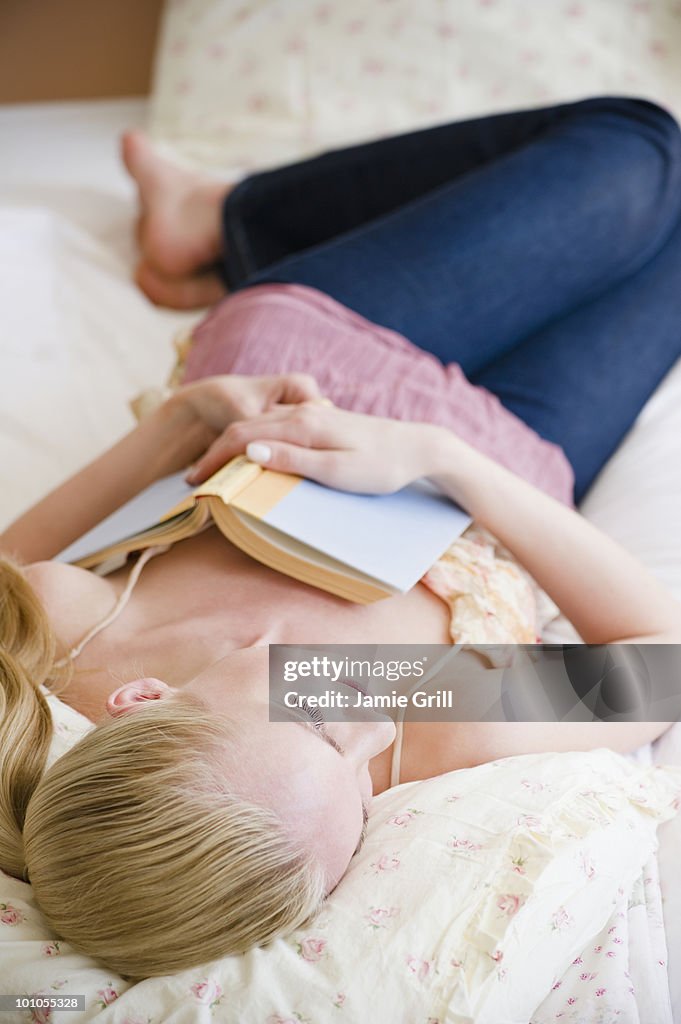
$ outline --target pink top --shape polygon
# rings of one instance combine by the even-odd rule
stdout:
[[[444,364],[397,333],[373,323],[319,291],[302,285],[264,284],[241,290],[218,304],[194,330],[182,382],[222,373],[253,375],[303,371],[315,377],[323,394],[339,407],[403,420],[426,421],[448,427],[465,441],[565,504],[572,504],[573,472],[561,448],[544,440],[505,407],[487,390],[470,383],[457,363]]]

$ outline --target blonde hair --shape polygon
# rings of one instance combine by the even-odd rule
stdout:
[[[51,712],[38,684],[51,681],[57,645],[40,602],[18,567],[0,558],[0,869],[29,881],[48,924],[77,951],[95,957],[120,974],[133,979],[163,975],[230,954],[241,953],[303,923],[319,908],[326,887],[321,865],[296,845],[275,813],[232,795],[225,780],[222,754],[230,740],[230,722],[213,718],[199,697],[181,692],[99,724],[44,772],[52,731]]]

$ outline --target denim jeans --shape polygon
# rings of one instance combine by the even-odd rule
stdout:
[[[575,498],[579,500],[636,418],[643,404],[681,353],[681,134],[673,117],[652,103],[628,98],[598,98],[571,104],[469,120],[353,147],[247,178],[230,193],[224,204],[225,278],[231,290],[266,282],[290,282],[316,287],[369,319],[397,331],[444,362],[458,362],[471,381],[485,387],[543,437],[562,446],[576,473]]]

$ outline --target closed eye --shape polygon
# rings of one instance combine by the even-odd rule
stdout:
[[[313,719],[310,710],[318,711],[318,709],[311,709],[306,701],[301,701],[300,705],[311,720],[308,722],[299,721],[299,724],[309,728],[311,727],[316,735],[343,756],[345,751],[327,732],[322,718],[320,722],[321,715]],[[354,857],[360,851],[366,839],[368,828],[368,810],[367,805],[363,802],[362,807],[363,822],[357,845],[353,853]]]

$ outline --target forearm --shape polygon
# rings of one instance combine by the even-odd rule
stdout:
[[[586,643],[606,643],[638,638],[681,640],[681,607],[641,564],[614,541],[599,531],[577,513],[565,507],[461,442],[448,433],[435,446],[434,457],[428,463],[428,475],[445,491],[506,546],[572,622]]]
[[[637,639],[681,642],[681,606],[633,557],[575,513],[469,446],[445,428],[364,415],[309,402],[287,410],[280,407],[235,424],[223,434],[215,464],[203,464],[194,482],[198,483],[234,455],[245,450],[251,459],[272,469],[309,477],[327,486],[371,494],[392,492],[420,477],[430,477],[481,524],[489,529],[516,557],[573,623],[586,642],[597,644]]]
[[[61,485],[12,523],[0,537],[0,550],[26,562],[49,559],[157,479],[186,466],[204,451],[214,436],[191,411],[178,402],[171,399],[103,454]]]

